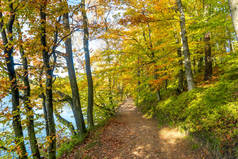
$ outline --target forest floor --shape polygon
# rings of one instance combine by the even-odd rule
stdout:
[[[184,133],[175,128],[166,127],[158,128],[158,122],[154,119],[148,119],[144,117],[142,113],[139,112],[134,104],[132,99],[128,99],[119,109],[118,114],[105,125],[100,131],[100,132],[93,135],[86,139],[85,143],[76,148],[71,154],[64,157],[66,158],[81,159],[79,158],[102,159],[206,159],[210,158],[206,149],[197,147],[189,137]]]

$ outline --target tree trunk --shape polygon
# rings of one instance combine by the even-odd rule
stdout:
[[[112,78],[110,74],[109,75],[108,80],[109,94],[109,100],[110,104],[114,106],[113,103],[113,99],[112,86]]]
[[[203,57],[200,57],[198,63],[198,71],[199,73],[202,72],[203,64],[203,60],[204,62]]]
[[[28,61],[25,55],[24,48],[23,50],[22,43],[23,43],[22,36],[19,23],[18,24],[18,30],[20,45],[20,51],[21,59],[23,66],[24,73],[22,79],[23,77],[24,89],[24,95],[23,100],[27,114],[27,118],[28,122],[27,124],[28,134],[29,137],[32,154],[34,159],[38,159],[42,157],[40,157],[40,152],[38,146],[37,139],[35,134],[34,125],[34,114],[29,97],[30,99],[31,90],[28,75]]]
[[[178,80],[178,89],[177,87],[178,94],[181,94],[184,90],[184,72],[183,67],[182,52],[181,48],[180,46],[177,50],[177,55],[179,59],[180,57],[179,63],[180,71],[179,69]],[[179,40],[177,40],[178,45],[179,44]]]
[[[205,48],[205,70],[204,79],[205,81],[210,79],[212,75],[212,63],[211,50],[210,37],[210,33],[206,33],[205,38],[204,36]]]
[[[231,54],[233,53],[234,49],[233,49],[232,36],[233,38],[232,34],[228,28],[227,30],[229,38],[228,42],[229,46],[229,50]]]
[[[193,58],[193,74],[196,74],[196,58]]]
[[[67,36],[69,37],[65,40],[65,47],[67,56],[66,57],[66,61],[68,70],[68,74],[70,82],[72,95],[72,100],[73,104],[72,105],[72,109],[76,123],[78,131],[78,132],[85,133],[86,131],[86,129],[82,111],[81,106],[80,97],[78,87],[75,70],[74,65],[73,56],[72,45],[71,36]],[[68,13],[65,13],[63,17],[65,31],[70,32],[69,18]]]
[[[233,53],[233,49],[232,40],[230,38],[228,42],[229,44],[229,48],[231,55]]]
[[[165,90],[168,90],[168,82],[169,82],[167,78],[165,81]]]
[[[81,10],[83,18],[83,22],[84,36],[83,40],[85,56],[86,70],[88,85],[88,103],[87,114],[88,124],[89,128],[93,128],[94,127],[93,114],[94,95],[93,88],[93,83],[91,69],[90,59],[89,44],[89,34],[88,25],[88,21],[85,4],[85,0],[82,0],[81,3]]]
[[[46,32],[46,8],[47,2],[48,1],[44,0],[41,5],[40,7],[41,31],[41,43],[43,48],[42,51],[44,66],[44,67],[46,74],[46,88],[45,92],[46,100],[47,120],[49,128],[49,134],[48,138],[49,142],[48,153],[48,158],[51,159],[55,159],[56,157],[56,134],[55,123],[53,113],[53,102],[52,87],[53,81],[52,83],[53,69],[50,65],[50,56],[48,51],[47,51]]]
[[[197,66],[198,70],[198,73],[201,73],[203,69],[203,65],[204,57],[203,52],[198,45],[197,50],[197,54],[199,54]],[[199,42],[201,43],[202,42],[202,38],[200,38]]]
[[[237,40],[238,38],[238,0],[228,0],[229,2],[231,15],[234,28],[236,35]]]
[[[193,76],[191,65],[190,53],[188,43],[186,29],[185,23],[186,25],[185,19],[185,15],[182,7],[182,3],[181,0],[177,0],[177,3],[178,9],[180,13],[180,21],[181,33],[183,45],[183,49],[185,65],[185,71],[187,80],[188,88],[189,91],[193,89],[194,89],[195,86]]]
[[[17,83],[16,74],[14,66],[14,60],[12,55],[13,53],[13,45],[12,47],[13,39],[13,26],[15,19],[15,14],[13,10],[13,5],[14,4],[10,3],[10,9],[11,9],[10,13],[10,17],[7,28],[9,37],[8,38],[5,29],[5,24],[4,24],[2,12],[0,12],[0,20],[1,18],[0,24],[1,34],[4,47],[5,63],[6,61],[8,75],[10,83],[10,87],[12,104],[12,108],[13,122],[12,122],[15,135],[15,143],[17,146],[17,150],[18,148],[17,154],[19,155],[19,159],[27,159],[27,154],[24,142],[23,129],[22,129],[20,112],[19,103],[19,91]]]
[[[44,115],[45,122],[46,128],[46,135],[49,136],[49,126],[47,118],[48,115],[47,114],[46,102],[46,98],[44,93],[42,93],[42,103]]]
[[[160,90],[159,88],[156,92],[157,100],[160,101],[162,100],[160,92]]]
[[[204,79],[205,81],[209,80],[212,76],[212,63],[211,50],[212,52],[211,48],[211,44],[210,41],[211,37],[211,33],[210,32],[206,32],[204,36],[204,45],[205,61],[205,66]],[[204,13],[205,16],[210,16],[209,7],[206,3],[205,5],[205,1],[203,1],[203,5]],[[207,21],[206,22],[207,24]]]
[[[137,90],[136,88],[137,91],[136,104],[138,107],[139,102],[140,94],[141,89],[140,91],[141,83],[141,71],[140,60],[140,56],[138,56],[137,61]]]
[[[114,106],[113,103],[113,96],[112,89],[113,89],[112,86],[113,88],[112,83],[112,77],[109,71],[108,74],[108,89],[109,89],[108,93],[108,97],[110,104]],[[108,52],[107,58],[108,65],[111,65],[111,61],[109,53]],[[109,51],[109,43],[106,39],[107,49],[107,51]],[[106,26],[106,32],[108,30]]]
[[[42,71],[41,69],[40,74],[39,78],[40,76],[39,82],[40,88],[42,92],[40,95],[40,98],[42,98],[42,102],[43,112],[44,116],[45,124],[46,135],[49,136],[49,125],[47,119],[47,115],[46,102],[46,98],[44,92],[43,86],[42,83],[43,69],[42,67]]]

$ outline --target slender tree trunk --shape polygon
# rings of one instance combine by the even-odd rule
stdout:
[[[141,69],[140,62],[140,58],[138,55],[137,62],[137,94],[136,103],[137,107],[139,103],[140,93],[141,79]]]
[[[24,73],[23,75],[24,91],[24,95],[23,100],[27,114],[27,118],[28,122],[27,124],[28,134],[29,137],[32,154],[34,159],[40,159],[40,152],[38,146],[37,139],[35,134],[34,125],[34,114],[33,109],[31,105],[30,99],[31,90],[28,75],[28,61],[25,55],[24,48],[23,50],[22,43],[23,43],[22,36],[19,23],[18,24],[18,30],[20,45],[20,51],[21,59],[23,66]]]
[[[203,60],[204,62],[203,57],[200,57],[198,63],[198,71],[199,73],[202,72],[203,64]]]
[[[169,89],[168,88],[168,79],[166,79],[165,82],[165,90]]]
[[[232,20],[236,35],[237,40],[238,38],[238,0],[227,0],[229,1],[231,16],[232,16]]]
[[[112,87],[112,79],[111,75],[109,75],[108,80],[109,94],[109,101],[112,106],[113,104],[113,100]]]
[[[44,93],[44,89],[42,84],[42,80],[43,72],[44,71],[42,67],[42,70],[40,71],[39,82],[40,88],[42,92],[40,95],[40,98],[42,98],[42,102],[43,112],[44,116],[45,124],[46,135],[49,136],[49,125],[47,119],[47,115],[46,102],[46,98]]]
[[[177,91],[178,89],[178,94],[181,94],[184,90],[184,72],[183,67],[182,52],[181,47],[178,47],[177,51],[177,55],[179,59],[180,57],[179,63],[180,71],[179,69],[178,80],[178,86]],[[179,40],[177,40],[178,45],[179,44]]]
[[[204,52],[205,50],[205,69],[204,80],[209,80],[211,78],[212,74],[212,63],[211,50],[210,37],[210,33],[206,33],[205,38],[204,36],[205,47]]]
[[[198,73],[201,73],[203,69],[203,63],[204,59],[203,52],[198,46],[197,50],[197,54],[199,54],[198,65],[197,63]],[[200,40],[200,44],[202,40],[202,39],[201,37]]]
[[[193,74],[196,74],[196,58],[193,58]]]
[[[183,45],[183,49],[185,65],[185,71],[187,80],[188,88],[189,91],[193,89],[195,86],[193,76],[191,65],[190,53],[188,43],[186,29],[185,23],[186,25],[185,19],[185,15],[182,7],[182,3],[181,0],[177,0],[177,3],[178,9],[180,13],[180,21],[181,33]]]
[[[162,100],[160,90],[159,88],[156,92],[156,94],[158,101],[161,101]]]
[[[91,69],[90,59],[89,44],[89,34],[88,25],[88,21],[85,4],[85,0],[82,0],[81,3],[81,10],[83,18],[83,22],[84,36],[83,40],[85,56],[86,70],[88,85],[88,103],[87,116],[89,128],[93,128],[94,127],[93,114],[94,95],[93,88],[93,83]]]
[[[46,102],[46,98],[44,93],[42,93],[42,103],[44,115],[46,130],[46,135],[49,136],[49,126],[47,118],[48,115],[47,114]]]
[[[0,25],[2,40],[4,45],[4,49],[5,61],[7,66],[7,70],[10,83],[10,87],[12,103],[12,109],[13,121],[12,121],[14,133],[15,133],[15,143],[17,146],[17,150],[18,148],[17,154],[19,155],[19,159],[27,159],[27,154],[24,142],[23,129],[22,130],[20,111],[19,106],[19,91],[17,83],[16,74],[14,66],[13,51],[13,45],[12,47],[13,39],[13,26],[15,19],[15,14],[13,10],[13,5],[14,4],[10,3],[10,9],[11,9],[10,13],[10,17],[7,28],[8,34],[9,35],[7,38],[7,34],[5,30],[5,24],[4,24],[2,12],[0,12],[0,16],[1,22],[0,20]]]
[[[140,62],[140,58],[138,55],[137,62],[137,76],[138,80],[137,83],[138,87],[141,85],[141,69]],[[138,88],[138,92],[140,91]]]
[[[229,38],[228,42],[230,51],[231,55],[232,54],[234,50],[233,47],[232,39],[232,35],[229,29],[227,29],[228,34]]]
[[[162,100],[160,92],[160,89],[156,89],[156,92],[157,100],[160,101]],[[157,73],[158,69],[156,68],[154,70],[154,79],[157,80],[158,80],[158,74]],[[154,53],[152,53],[152,57],[154,58]],[[156,63],[155,66],[156,67]]]
[[[108,73],[108,84],[109,92],[108,93],[109,97],[109,101],[112,106],[113,104],[113,96],[112,89],[113,89],[112,86],[113,88],[112,83],[112,75],[111,77],[110,73]],[[108,65],[111,65],[111,61],[110,56],[108,53],[107,58]],[[107,49],[108,52],[109,50],[109,43],[106,39]],[[106,26],[106,32],[108,30]]]
[[[68,71],[68,74],[70,82],[72,95],[72,103],[73,101],[72,109],[76,122],[77,128],[79,132],[84,133],[86,132],[86,129],[82,111],[81,106],[80,97],[78,87],[75,70],[74,65],[73,56],[72,45],[71,36],[68,36],[68,37],[65,41],[66,55],[67,53],[66,59]],[[69,18],[68,13],[65,13],[63,17],[64,25],[64,27],[67,32],[70,32]]]
[[[53,102],[52,87],[53,81],[52,83],[53,69],[50,65],[50,56],[48,51],[47,51],[46,32],[46,8],[47,2],[48,1],[44,0],[41,5],[40,8],[41,29],[41,43],[43,48],[42,51],[43,57],[44,67],[46,74],[46,88],[45,92],[46,100],[47,120],[49,128],[49,136],[48,158],[51,159],[55,159],[56,157],[56,134],[55,123],[53,113]]]
[[[211,50],[212,52],[210,40],[211,38],[211,34],[210,32],[206,32],[204,36],[204,40],[205,48],[204,46],[205,58],[205,66],[204,79],[205,81],[210,79],[212,76],[212,57]],[[203,0],[203,4],[204,14],[206,16],[210,16],[209,7],[206,3],[205,5],[205,1]],[[207,24],[207,21],[206,22]]]
[[[108,71],[108,90],[109,88],[108,94],[108,98],[111,105],[113,105],[113,97],[112,88],[113,90],[112,81],[112,77]],[[105,40],[107,47],[106,45],[107,56],[107,60],[106,60],[108,65],[112,65],[111,64],[110,54],[108,53],[110,48],[110,46],[108,40]],[[107,20],[105,20],[105,26],[106,24],[105,31],[108,32]]]
[[[232,41],[233,40],[229,39],[229,45],[230,53],[233,53],[233,48]]]

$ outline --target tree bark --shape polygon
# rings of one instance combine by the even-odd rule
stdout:
[[[211,33],[209,31],[204,34],[204,45],[205,61],[205,66],[204,79],[205,81],[209,80],[212,76],[212,59],[211,54],[212,56],[211,52],[212,50],[210,41],[211,37]],[[206,16],[210,16],[209,7],[205,2],[204,0],[203,0],[203,4],[204,14]],[[207,24],[207,21],[206,22]]]
[[[44,116],[45,124],[46,135],[49,136],[49,125],[47,119],[47,114],[46,103],[46,99],[43,86],[42,83],[43,69],[43,67],[41,71],[40,70],[39,82],[40,88],[42,92],[40,95],[40,98],[42,98],[42,102],[43,112]]]
[[[70,82],[72,95],[72,100],[73,104],[72,105],[72,109],[76,123],[78,131],[78,132],[85,133],[86,131],[86,129],[82,111],[81,106],[80,98],[77,81],[75,71],[73,57],[72,45],[71,36],[67,36],[69,37],[65,40],[65,47],[67,56],[66,57],[66,61],[68,70],[68,74]],[[65,13],[63,17],[63,21],[65,30],[70,33],[69,17],[68,13]]]
[[[236,35],[237,41],[238,39],[238,0],[228,0],[229,2],[231,15],[234,28]]]
[[[5,25],[3,19],[3,15],[1,11],[0,14],[0,20],[1,18],[0,24],[1,34],[4,47],[5,63],[6,61],[8,75],[10,83],[10,87],[12,104],[12,109],[13,121],[12,121],[14,133],[15,133],[15,143],[17,146],[19,150],[17,153],[19,155],[19,159],[27,159],[27,154],[24,142],[23,129],[22,130],[21,119],[19,101],[19,92],[14,65],[13,52],[14,49],[12,44],[13,42],[13,26],[15,19],[15,14],[13,10],[13,5],[14,4],[10,3],[10,9],[11,9],[10,13],[10,17],[7,28],[8,33],[8,37],[5,29]]]
[[[49,126],[47,118],[48,115],[47,114],[46,101],[46,97],[44,93],[41,94],[42,98],[42,103],[44,115],[45,124],[46,128],[45,126],[46,130],[46,135],[49,136]]]
[[[17,20],[18,25],[17,27],[20,44],[20,49],[21,60],[23,65],[23,69],[24,73],[22,79],[23,79],[24,87],[24,93],[23,100],[27,114],[26,117],[27,115],[28,124],[27,122],[28,135],[29,137],[32,154],[34,159],[40,159],[40,153],[34,128],[34,114],[30,99],[31,91],[29,79],[28,74],[29,74],[28,69],[28,61],[25,55],[25,53],[24,49],[22,45],[23,41],[22,38],[22,34],[19,23]]]
[[[206,33],[204,38],[205,46],[204,50],[205,52],[205,70],[204,79],[205,81],[210,79],[212,76],[212,63],[211,50],[210,37],[210,33]]]
[[[193,74],[196,74],[196,58],[194,57],[192,61],[193,61]]]
[[[112,83],[112,77],[109,71],[108,73],[108,91],[109,89],[108,94],[108,99],[110,103],[110,104],[114,106],[113,103],[113,96],[112,89],[113,89],[112,86],[113,88]],[[110,54],[108,53],[110,48],[108,40],[106,40],[107,50],[106,48],[107,54],[107,60],[106,60],[108,65],[111,65],[111,61]],[[107,33],[108,29],[107,24],[106,25],[106,29],[105,29]]]
[[[200,57],[198,63],[198,71],[199,73],[202,72],[203,64],[203,60],[204,62],[203,57]]]
[[[233,37],[232,34],[228,28],[227,29],[227,34],[229,38],[228,41],[229,48],[229,52],[232,54],[234,50],[233,46],[233,42],[232,41]]]
[[[232,40],[230,38],[228,41],[229,45],[229,49],[231,54],[233,53],[233,49]]]
[[[85,56],[86,70],[88,85],[88,101],[87,116],[88,124],[89,128],[93,128],[94,127],[93,114],[94,95],[93,88],[93,82],[91,70],[90,58],[89,45],[89,36],[88,21],[85,4],[85,0],[82,0],[81,3],[81,10],[83,18],[83,24],[84,36],[83,41]]]
[[[112,78],[110,74],[108,76],[108,89],[109,87],[108,97],[110,104],[114,107],[113,100],[113,96],[112,89],[113,89],[112,86],[113,88],[112,83]]]
[[[177,50],[177,55],[179,59],[180,57],[179,63],[180,71],[179,69],[178,78],[178,89],[177,87],[178,94],[181,94],[184,90],[184,72],[183,67],[182,52],[181,47],[178,47]],[[177,38],[177,44],[179,44],[179,40]]]
[[[140,56],[138,56],[137,59],[137,94],[136,103],[137,107],[139,103],[140,93],[141,79],[141,71],[140,60]]]
[[[177,6],[180,13],[180,24],[182,40],[183,44],[183,48],[185,67],[185,72],[187,80],[188,88],[189,91],[195,88],[195,86],[193,76],[191,65],[190,53],[189,48],[187,37],[186,28],[185,24],[186,24],[184,11],[183,10],[182,4],[181,0],[177,0]]]
[[[44,67],[46,74],[46,88],[45,92],[46,100],[47,120],[49,128],[49,134],[48,138],[49,142],[48,153],[48,158],[51,159],[56,159],[56,134],[55,123],[53,113],[53,104],[52,85],[53,84],[52,79],[53,73],[53,69],[50,65],[50,56],[48,51],[47,50],[46,31],[46,10],[47,0],[44,0],[41,4],[40,8],[41,30],[41,43],[43,48],[42,51],[44,66]]]

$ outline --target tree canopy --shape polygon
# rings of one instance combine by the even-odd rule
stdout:
[[[127,97],[132,97],[140,111],[158,113],[164,122],[178,123],[191,133],[207,132],[208,136],[217,136],[221,154],[237,155],[237,143],[233,141],[237,136],[237,108],[227,105],[223,107],[222,103],[235,103],[237,94],[235,82],[237,76],[235,64],[237,64],[237,17],[235,0],[228,1],[224,0],[102,0],[79,1],[74,0],[0,0],[0,30],[1,34],[0,45],[0,102],[0,158],[7,158],[46,158],[53,159],[61,156],[64,150],[63,143],[69,143],[71,139],[77,143],[82,141],[89,131],[115,114],[118,107]],[[234,113],[229,115],[225,112],[228,110]],[[212,97],[209,93],[214,94],[218,99]],[[233,147],[228,142],[232,141]],[[194,101],[195,97],[199,101]]]

